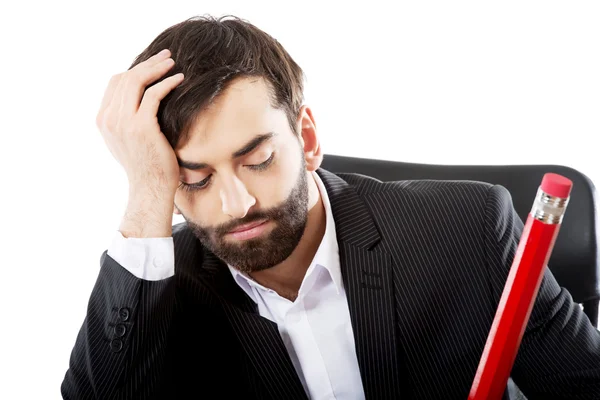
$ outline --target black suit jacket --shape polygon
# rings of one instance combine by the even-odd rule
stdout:
[[[343,281],[346,289],[362,381],[367,399],[466,399],[468,395],[524,225],[515,212],[507,189],[479,182],[419,181],[382,182],[360,174],[335,174],[318,169],[330,199],[337,232]],[[61,389],[65,399],[223,398],[256,399],[302,399],[306,397],[275,324],[259,315],[255,303],[237,286],[225,264],[203,248],[184,223],[174,226],[175,276],[161,281],[140,281],[103,252],[99,276],[90,298],[87,315],[79,333]],[[559,286],[547,268],[511,376],[529,399],[600,399],[600,335],[565,289]]]

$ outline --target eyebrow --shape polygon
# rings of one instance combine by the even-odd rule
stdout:
[[[250,153],[263,143],[277,135],[273,132],[267,132],[269,133],[260,134],[258,135],[248,142],[238,150],[232,153],[231,158],[234,159],[239,158]],[[191,170],[197,170],[207,168],[209,165],[206,163],[202,163],[186,161],[181,159],[177,155],[177,160],[180,167]]]

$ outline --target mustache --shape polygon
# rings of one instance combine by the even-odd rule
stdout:
[[[281,210],[277,207],[275,207],[270,209],[266,210],[255,211],[249,214],[242,218],[234,221],[230,221],[213,228],[214,233],[220,236],[222,236],[235,229],[243,225],[255,222],[266,220],[275,220],[281,218]]]

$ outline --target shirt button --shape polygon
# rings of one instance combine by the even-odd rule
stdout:
[[[159,268],[163,266],[164,263],[162,258],[158,257],[154,257],[153,262],[153,264],[155,268]]]

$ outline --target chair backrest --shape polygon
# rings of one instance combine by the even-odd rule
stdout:
[[[386,181],[428,179],[443,180],[466,180],[486,182],[501,185],[508,189],[511,194],[514,206],[521,219],[525,221],[531,209],[538,188],[545,173],[552,172],[565,176],[573,181],[573,188],[569,204],[549,263],[549,267],[560,285],[569,291],[575,302],[582,304],[586,314],[594,326],[598,327],[598,305],[600,297],[600,258],[599,245],[600,231],[595,187],[588,177],[573,168],[556,165],[531,165],[489,166],[474,165],[466,166],[422,164],[329,155],[325,155],[322,167],[331,172],[358,173]]]

